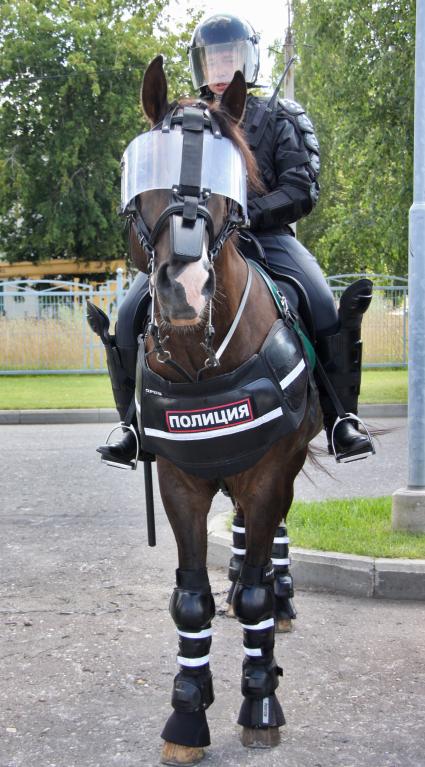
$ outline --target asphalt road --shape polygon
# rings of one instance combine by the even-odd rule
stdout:
[[[135,767],[158,764],[161,728],[168,714],[177,643],[168,607],[177,562],[173,538],[157,498],[157,547],[151,550],[146,543],[142,472],[121,472],[101,466],[93,447],[105,437],[106,424],[54,426],[5,426],[0,429],[1,502],[0,625],[0,767]],[[362,767],[425,767],[425,623],[422,604],[358,599],[306,592],[297,593],[299,616],[294,634],[277,636],[276,655],[285,672],[278,692],[288,723],[282,732],[282,745],[268,753],[246,750],[239,744],[236,720],[240,702],[241,630],[237,622],[223,615],[227,582],[224,571],[209,570],[217,607],[211,661],[215,682],[216,701],[208,712],[212,739],[204,764],[209,766]],[[406,437],[404,421],[397,419],[387,425],[399,429],[382,437],[378,456],[351,466],[338,467],[325,458],[336,480],[312,467],[309,472],[316,485],[302,477],[297,484],[297,498],[387,494],[406,483]],[[220,495],[213,510],[222,511],[228,502]]]

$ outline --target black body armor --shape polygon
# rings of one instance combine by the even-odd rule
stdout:
[[[249,95],[247,99],[244,128],[248,142],[256,158],[266,190],[265,195],[259,195],[254,192],[248,195],[248,209],[252,232],[286,233],[290,231],[289,224],[296,221],[310,212],[317,201],[319,193],[318,177],[320,168],[319,145],[311,122],[300,105],[295,102],[286,100],[279,101],[270,109],[267,99]]]

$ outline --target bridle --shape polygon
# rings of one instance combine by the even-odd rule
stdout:
[[[228,198],[226,217],[219,232],[215,236],[213,219],[207,207],[208,200],[211,196],[211,190],[202,188],[201,181],[204,134],[209,131],[217,141],[223,139],[217,119],[204,102],[198,102],[190,106],[181,106],[175,101],[161,123],[152,129],[166,134],[177,127],[183,133],[182,156],[179,184],[171,189],[171,202],[161,213],[151,230],[147,225],[142,214],[136,197],[127,208],[126,213],[134,227],[138,241],[148,258],[149,289],[152,299],[151,316],[146,333],[152,337],[154,344],[153,350],[159,362],[169,364],[187,380],[194,381],[193,377],[181,366],[172,359],[169,351],[163,348],[169,337],[161,338],[155,313],[156,293],[154,277],[156,265],[156,242],[165,225],[170,223],[170,241],[173,262],[193,262],[201,259],[204,249],[205,229],[208,237],[207,255],[212,268],[224,245],[234,231],[246,223],[244,212],[235,200]],[[237,313],[227,335],[217,352],[212,348],[215,331],[212,322],[212,297],[210,301],[204,341],[201,345],[208,354],[203,367],[197,374],[198,381],[204,370],[218,366],[222,355],[235,331],[247,299],[251,284],[252,276],[249,269],[247,284]]]

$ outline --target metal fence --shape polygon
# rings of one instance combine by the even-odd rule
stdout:
[[[100,340],[90,329],[86,320],[86,301],[90,300],[101,308],[110,317],[113,328],[119,307],[131,283],[131,277],[124,279],[122,269],[118,269],[116,278],[98,286],[73,281],[51,280],[13,280],[0,282],[0,375],[12,375],[34,373],[95,373],[106,372],[106,363],[103,345]],[[407,330],[408,295],[406,278],[392,276],[341,274],[329,277],[328,281],[337,301],[346,286],[361,276],[368,276],[374,281],[374,298],[363,322],[364,355],[363,359],[364,367],[407,367],[408,340]]]

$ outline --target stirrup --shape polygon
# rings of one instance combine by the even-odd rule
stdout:
[[[346,463],[364,459],[375,454],[375,450],[372,437],[369,430],[363,420],[353,413],[347,413],[344,417],[337,416],[332,429],[331,438],[331,445],[332,451],[337,463]],[[358,422],[364,429],[371,445],[371,450],[355,455],[347,455],[341,454],[338,456],[336,449],[334,438],[334,432],[339,423],[340,423],[346,420],[353,420]]]
[[[119,459],[114,461],[101,456],[101,463],[114,467],[127,470],[137,470],[138,461],[140,452],[140,444],[138,435],[135,428],[131,423],[128,427],[124,422],[121,422],[110,431],[106,440],[106,445],[108,445],[108,441],[113,433],[120,428],[123,430],[127,429],[128,431],[132,432],[136,440],[136,453],[135,458],[131,459],[127,462]]]

